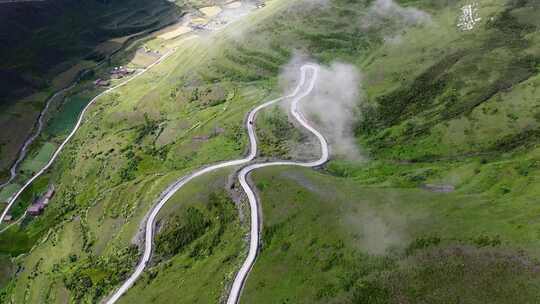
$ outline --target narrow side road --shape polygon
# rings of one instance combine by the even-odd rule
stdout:
[[[48,163],[31,178],[13,195],[9,201],[7,206],[2,213],[0,217],[0,223],[3,222],[5,217],[15,202],[24,191],[40,176],[49,169],[61,152],[65,146],[72,138],[80,127],[82,123],[84,117],[88,109],[101,97],[107,94],[116,89],[125,85],[145,73],[149,70],[156,65],[160,63],[174,53],[175,49],[173,49],[165,54],[158,60],[127,80],[122,83],[108,89],[104,91],[92,99],[81,112],[77,121],[73,129],[67,137],[61,144],[54,153]]]
[[[153,239],[155,231],[155,224],[157,216],[162,208],[172,196],[186,184],[195,178],[210,172],[227,167],[243,165],[253,160],[257,153],[257,146],[256,135],[253,123],[256,115],[262,109],[288,98],[294,98],[299,99],[310,93],[313,88],[313,81],[307,91],[298,95],[306,80],[307,68],[302,67],[300,80],[293,93],[267,102],[258,106],[249,112],[246,122],[246,128],[248,132],[250,147],[249,153],[246,158],[223,162],[201,169],[179,179],[162,193],[156,205],[152,208],[146,221],[145,232],[145,245],[143,255],[132,275],[124,282],[118,290],[114,292],[106,302],[108,304],[114,304],[136,281],[140,277],[150,260],[153,248]],[[258,241],[258,235],[256,237]]]
[[[250,243],[248,255],[236,276],[228,296],[227,304],[237,304],[247,277],[255,262],[259,247],[260,237],[260,232],[259,205],[256,194],[247,180],[247,176],[254,170],[265,167],[274,166],[289,165],[307,167],[317,167],[327,162],[329,155],[329,150],[327,142],[323,135],[310,125],[299,110],[299,101],[310,94],[313,89],[318,77],[318,66],[309,64],[301,67],[303,77],[307,73],[308,69],[312,74],[308,88],[304,93],[295,97],[291,104],[291,114],[303,127],[316,136],[320,143],[321,147],[321,155],[319,159],[311,162],[279,161],[267,163],[259,163],[250,165],[243,168],[239,174],[239,182],[246,193],[250,204],[250,216],[251,220],[250,235]]]
[[[36,126],[34,127],[35,131],[32,131],[31,135],[26,139],[22,147],[19,151],[18,156],[16,160],[13,164],[10,169],[10,175],[8,180],[0,185],[0,190],[11,183],[16,177],[18,168],[21,163],[25,158],[27,154],[29,146],[34,142],[36,138],[40,135],[44,125],[44,117],[48,110],[52,101],[58,96],[63,93],[68,91],[75,86],[76,82],[71,85],[57,92],[53,95],[47,99],[45,106],[39,114],[38,117]]]

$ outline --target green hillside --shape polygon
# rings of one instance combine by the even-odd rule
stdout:
[[[458,0],[374,1],[295,1],[273,0],[221,31],[210,32],[188,40],[155,38],[144,45],[157,48],[178,47],[169,58],[130,84],[102,98],[89,112],[86,121],[51,170],[24,195],[21,204],[53,182],[58,192],[42,217],[30,219],[0,234],[0,255],[13,257],[0,259],[1,273],[12,273],[13,266],[19,269],[9,283],[0,282],[2,302],[25,303],[56,302],[95,303],[104,298],[129,275],[139,257],[137,233],[141,221],[162,191],[176,179],[207,164],[241,157],[246,151],[247,137],[243,128],[244,114],[254,106],[282,94],[282,70],[291,60],[304,56],[326,68],[338,62],[358,71],[351,135],[362,156],[334,155],[329,163],[317,170],[280,167],[259,170],[251,177],[260,194],[262,215],[262,248],[244,289],[241,303],[538,303],[540,295],[540,278],[538,274],[539,226],[537,219],[540,169],[538,88],[540,59],[540,5],[533,0],[485,0],[477,2],[471,28],[460,27],[463,6],[473,3]],[[178,192],[160,214],[152,261],[142,278],[119,300],[123,303],[216,303],[226,299],[227,289],[246,253],[245,237],[249,226],[247,201],[240,196],[233,169],[201,177]],[[286,121],[279,108],[264,111],[256,123],[263,158],[298,158],[298,147],[308,143],[310,138]],[[311,119],[318,124],[324,113]]]

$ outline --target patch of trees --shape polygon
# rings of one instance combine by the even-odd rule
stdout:
[[[200,110],[208,107],[213,107],[222,104],[226,102],[228,98],[227,93],[224,88],[218,85],[213,86],[205,87],[196,87],[191,89],[191,93],[189,95],[189,102],[198,102],[197,106]]]
[[[137,132],[133,145],[129,145],[122,149],[120,151],[127,160],[126,165],[120,170],[119,174],[121,182],[134,180],[136,178],[136,174],[139,164],[144,159],[139,154],[141,149],[141,145],[144,139],[151,135],[157,136],[160,129],[159,121],[151,119],[145,112],[144,117],[144,123],[136,128]],[[166,148],[159,149],[155,149],[152,142],[152,144],[145,147],[144,153],[163,158],[166,153]]]
[[[268,112],[262,117],[264,128],[258,128],[257,131],[258,138],[260,145],[261,154],[265,156],[274,157],[286,157],[290,150],[288,143],[290,141],[300,141],[302,138],[302,134],[295,128],[293,124],[288,121],[288,117],[278,108],[272,108],[274,109]]]
[[[242,124],[229,124],[225,126],[225,130],[224,135],[227,139],[229,141],[234,143],[236,148],[236,150],[240,150],[244,147],[243,146],[245,135],[245,131]]]
[[[378,105],[377,112],[377,119],[383,126],[388,127],[394,125],[423,111],[434,103],[435,99],[444,92],[449,82],[449,77],[448,70],[458,62],[463,55],[463,52],[456,52],[445,57],[430,67],[413,80],[410,85],[406,85],[386,95],[384,95],[376,99]]]
[[[340,51],[352,55],[368,48],[372,42],[370,36],[366,33],[356,30],[348,32],[343,29],[343,31],[338,31],[330,33],[310,33],[303,31],[298,31],[297,34],[310,43],[310,50],[317,53],[329,50]]]
[[[141,157],[137,155],[130,148],[125,155],[128,159],[127,164],[124,168],[121,169],[120,173],[120,177],[121,181],[130,181],[134,179],[135,179],[136,175],[135,174],[137,170],[139,164],[142,159]]]
[[[162,229],[156,237],[156,259],[159,261],[167,259],[177,254],[184,252],[189,249],[189,256],[193,258],[200,258],[206,256],[211,255],[216,247],[220,244],[223,236],[228,226],[235,220],[236,212],[235,206],[225,192],[211,192],[208,198],[208,202],[203,208],[189,207],[179,215],[177,215],[167,220]]]
[[[70,258],[69,268],[62,271],[62,275],[63,281],[66,287],[70,292],[72,301],[77,303],[82,302],[97,302],[113,288],[128,276],[137,260],[138,254],[138,250],[136,246],[132,246],[117,250],[114,250],[110,255],[96,256],[91,255],[83,259],[79,259],[75,256]]]
[[[148,114],[146,112],[144,115],[144,124],[138,128],[138,134],[135,140],[135,144],[140,144],[145,137],[149,135],[154,135],[158,129],[159,127],[159,122],[155,120],[149,118]]]
[[[165,226],[157,236],[155,241],[156,245],[156,253],[164,257],[170,257],[178,253],[188,245],[205,233],[211,222],[199,209],[190,206],[186,211],[184,216],[176,216],[168,220]]]
[[[223,60],[219,61],[214,64],[216,71],[220,76],[220,80],[227,79],[232,81],[247,82],[257,81],[263,79],[264,75],[260,74],[256,71],[252,69],[247,69],[242,67],[242,65],[237,65],[236,62],[231,62],[224,57]]]
[[[488,150],[499,152],[507,152],[512,151],[518,149],[526,149],[534,147],[536,144],[540,143],[540,129],[528,129],[518,133],[505,136],[497,140]]]
[[[293,221],[296,216],[296,214],[284,221],[274,224],[270,226],[264,226],[263,228],[261,244],[261,252],[265,250],[271,246],[274,241],[277,243],[279,242],[279,235],[286,227],[288,225]]]
[[[242,52],[236,53],[226,52],[225,57],[232,62],[240,63],[243,66],[248,67],[255,70],[261,74],[277,74],[279,70],[280,66],[272,61],[268,61],[268,59],[257,56],[252,56],[245,54],[240,53]]]
[[[207,208],[207,209],[211,215],[213,229],[209,234],[207,240],[200,242],[194,246],[193,250],[190,252],[190,256],[194,258],[199,258],[210,255],[214,252],[215,248],[221,243],[224,234],[229,225],[235,222],[237,215],[237,210],[234,203],[224,191],[210,193]]]

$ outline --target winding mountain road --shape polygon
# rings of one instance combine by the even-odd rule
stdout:
[[[307,96],[313,89],[318,76],[318,66],[309,64],[301,67],[303,77],[307,72],[307,70],[311,70],[313,74],[307,90],[302,94],[295,97],[291,104],[291,113],[298,123],[299,123],[310,132],[316,136],[320,143],[321,147],[321,155],[319,159],[311,162],[280,161],[265,163],[256,163],[243,168],[239,173],[239,180],[242,187],[246,193],[249,201],[250,207],[251,228],[250,229],[250,245],[248,255],[241,268],[237,274],[234,281],[228,297],[227,304],[237,304],[245,282],[250,271],[254,264],[259,247],[260,236],[259,217],[259,205],[256,194],[247,180],[247,176],[253,171],[260,168],[275,166],[289,165],[305,167],[317,167],[327,162],[329,155],[329,151],[327,142],[323,135],[310,125],[299,110],[299,104],[300,100]]]
[[[173,49],[165,54],[159,59],[127,80],[102,92],[92,99],[81,112],[77,121],[74,127],[70,133],[57,149],[44,167],[36,173],[12,196],[0,217],[0,224],[3,222],[5,217],[15,202],[19,197],[33,182],[50,168],[65,146],[77,132],[81,125],[86,112],[99,98],[112,91],[125,85],[145,73],[153,67],[169,57],[176,50]],[[42,128],[43,123],[41,114],[39,122],[39,127]],[[40,133],[36,133],[36,137]],[[23,149],[27,149],[26,145]]]
[[[162,208],[173,195],[186,184],[195,178],[210,172],[227,167],[243,165],[255,159],[258,147],[253,123],[256,115],[259,111],[284,99],[293,98],[291,105],[291,113],[300,124],[316,136],[321,144],[322,155],[319,160],[306,163],[287,161],[254,164],[241,169],[239,176],[240,182],[249,199],[251,214],[250,243],[247,257],[236,276],[229,294],[227,304],[237,304],[245,281],[255,261],[259,245],[259,210],[256,195],[247,181],[247,174],[256,169],[269,166],[286,165],[313,167],[321,165],[328,160],[328,146],[326,140],[319,132],[309,125],[299,110],[298,105],[300,100],[310,94],[314,87],[318,74],[318,66],[310,64],[301,66],[301,75],[299,83],[291,94],[267,102],[258,106],[249,112],[246,122],[250,145],[250,151],[246,158],[221,163],[201,169],[181,178],[163,192],[156,205],[152,208],[146,221],[145,232],[145,246],[143,255],[133,274],[111,296],[105,303],[114,304],[135,282],[143,272],[151,258],[156,218]],[[313,71],[307,88],[300,94],[301,89],[305,85],[308,71]]]

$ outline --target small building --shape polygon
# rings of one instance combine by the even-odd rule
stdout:
[[[11,222],[13,219],[12,215],[7,214],[4,218],[4,222]]]
[[[39,198],[37,202],[37,204],[42,205],[40,206],[46,207],[48,205],[49,201],[50,200],[46,197],[44,196],[40,198]]]
[[[27,210],[28,214],[32,216],[38,216],[42,214],[44,207],[43,205],[37,204],[32,204]]]
[[[47,206],[49,203],[50,199],[54,196],[55,190],[54,186],[52,184],[48,189],[45,194],[38,198],[27,210],[28,214],[32,216],[37,216],[41,215],[43,211]]]
[[[55,192],[55,188],[54,185],[51,185],[45,194],[44,197],[50,200],[53,196]]]
[[[103,87],[109,86],[110,82],[108,80],[98,79],[94,82],[94,85],[98,86]]]
[[[114,67],[113,70],[110,71],[111,77],[111,78],[115,79],[119,79],[124,77],[133,73],[134,71],[133,69],[129,69],[125,67],[121,66],[117,67]]]

